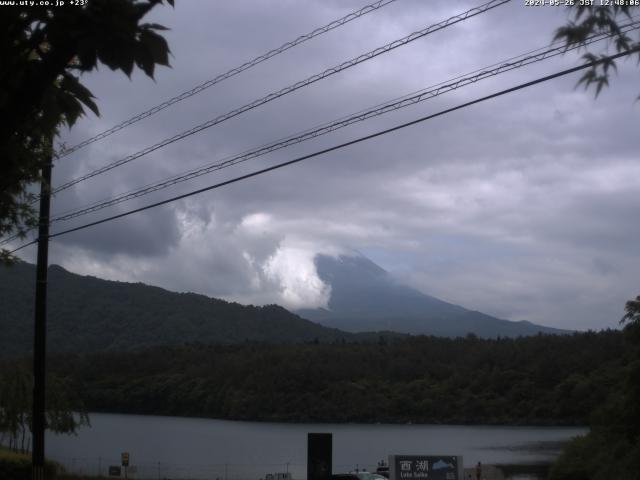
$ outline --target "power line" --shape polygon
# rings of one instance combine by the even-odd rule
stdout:
[[[128,119],[112,127],[69,148],[64,148],[57,156],[62,158],[90,144],[107,137],[137,122],[155,114],[212,86],[236,75],[315,37],[321,35],[385,6],[397,0],[380,0],[358,10],[314,30],[265,53],[243,64],[213,78],[197,86]]]
[[[464,108],[526,88],[583,70],[599,64],[609,62],[618,58],[640,51],[639,47],[623,52],[609,56],[549,75],[464,103],[396,126],[309,154],[269,167],[259,170],[180,195],[176,196],[142,207],[134,209],[96,221],[48,235],[49,239],[53,238],[111,221],[166,204],[244,180],[312,158],[384,135]],[[11,254],[37,242],[34,240],[9,252]]]
[[[9,255],[10,255],[14,253],[31,245],[38,243],[38,239],[35,239],[26,244],[21,245],[20,247],[16,248],[13,250],[9,251]]]
[[[436,85],[357,113],[286,138],[231,157],[219,162],[200,167],[116,196],[64,212],[53,218],[51,222],[65,221],[110,207],[169,187],[249,160],[326,134],[362,121],[410,106],[491,77],[557,56],[611,36],[600,34],[589,37],[584,45],[567,48],[563,45],[545,50],[541,48],[533,51],[530,55],[525,54],[508,60],[493,69],[481,69],[466,75],[456,77],[448,82],[442,82]],[[621,27],[624,33],[638,28],[636,22]]]
[[[76,178],[52,190],[53,195],[81,182],[106,172],[194,134],[230,119],[245,112],[258,107],[297,90],[359,64],[364,62],[452,25],[461,22],[511,1],[512,0],[492,0],[487,3],[451,17],[443,21],[416,32],[333,67],[305,79],[229,112],[155,144],[137,152],[84,175]]]
[[[110,198],[94,202],[86,206],[72,209],[62,212],[52,219],[51,223],[68,220],[104,209],[169,187],[218,170],[229,167],[272,152],[337,130],[358,122],[412,105],[478,81],[538,62],[591,44],[612,36],[607,34],[596,34],[586,39],[585,43],[571,47],[560,46],[546,49],[539,48],[474,71],[397,98],[328,123],[242,153],[237,154],[222,161],[197,168]],[[620,27],[622,34],[638,28],[637,15],[630,22]],[[24,236],[18,233],[1,241],[0,246]]]
[[[33,230],[38,227],[31,227],[33,228],[29,228],[26,232],[21,233],[17,233],[0,241],[0,246],[8,243],[16,239],[20,238],[24,238],[28,232],[32,231]]]
[[[78,183],[132,161],[167,145],[198,132],[246,111],[298,89],[302,87],[362,62],[439,30],[506,3],[511,0],[493,0],[489,2],[443,21],[425,28],[408,36],[385,45],[337,66],[326,70],[320,74],[315,75],[295,84],[238,109],[216,118],[149,147],[87,174],[72,180],[52,190],[52,194],[62,191]],[[1,241],[0,245],[5,244],[21,236],[16,234]],[[36,196],[32,204],[38,201],[40,197]]]

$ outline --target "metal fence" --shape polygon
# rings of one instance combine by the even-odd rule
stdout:
[[[55,460],[62,464],[67,472],[80,475],[96,476],[114,479],[123,478],[134,480],[265,480],[268,474],[290,474],[293,480],[306,480],[306,464],[300,463],[244,464],[231,463],[217,464],[178,464],[159,461],[135,462],[126,468],[121,466],[121,457],[56,457]],[[352,470],[355,466],[343,467]]]

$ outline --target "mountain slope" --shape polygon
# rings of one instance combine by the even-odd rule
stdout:
[[[301,316],[324,325],[352,332],[387,330],[405,333],[455,337],[472,333],[482,337],[533,335],[539,333],[567,333],[564,331],[537,325],[525,321],[515,322],[500,319],[443,301],[396,282],[385,270],[363,256],[345,256],[333,257],[319,254],[315,260],[318,276],[332,288],[328,309],[306,309],[295,311]]]
[[[191,293],[176,293],[139,283],[135,284],[103,280],[93,277],[76,275],[54,265],[49,268],[48,319],[48,350],[54,352],[86,352],[106,350],[117,351],[136,349],[153,345],[168,344],[176,345],[195,342],[241,342],[246,340],[274,342],[294,342],[351,338],[350,334],[323,327],[302,318],[276,305],[260,307],[242,305]],[[24,262],[11,267],[0,267],[0,354],[5,357],[24,354],[32,349],[35,266]]]

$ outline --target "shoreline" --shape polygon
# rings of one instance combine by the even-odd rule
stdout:
[[[486,427],[523,428],[574,428],[588,430],[588,425],[576,423],[532,423],[476,422],[470,421],[462,422],[448,421],[438,422],[394,421],[385,420],[357,421],[326,420],[307,418],[298,419],[276,418],[233,418],[209,417],[200,415],[151,413],[107,411],[96,410],[88,412],[89,416],[96,414],[107,415],[127,415],[149,417],[177,418],[221,421],[250,423],[300,425],[305,424],[328,425],[381,425],[400,426],[404,425],[465,427],[470,426],[482,428]]]

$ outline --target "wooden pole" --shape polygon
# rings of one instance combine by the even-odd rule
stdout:
[[[46,374],[46,333],[47,311],[47,280],[48,258],[49,228],[52,157],[50,155],[47,162],[42,169],[42,175],[40,199],[38,246],[37,253],[37,264],[35,304],[34,340],[33,363],[33,393],[32,456],[33,480],[45,480],[44,458],[45,446],[45,396]]]

